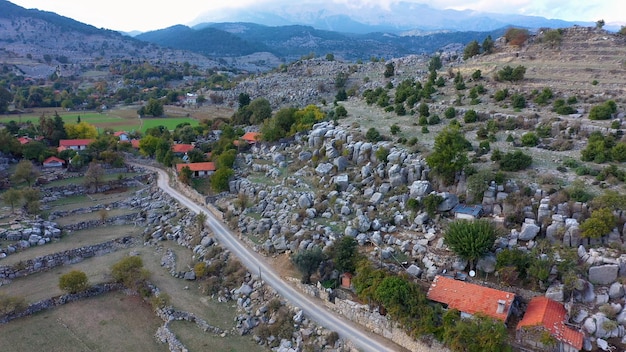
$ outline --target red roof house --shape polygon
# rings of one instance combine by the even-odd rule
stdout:
[[[59,141],[59,146],[57,149],[60,151],[68,149],[79,150],[85,150],[90,143],[94,142],[94,139],[63,139]]]
[[[51,156],[46,159],[45,159],[43,163],[43,167],[47,167],[45,168],[52,167],[61,167],[65,164],[65,160],[59,158],[54,156]]]
[[[211,175],[216,169],[214,162],[199,162],[195,163],[184,163],[176,164],[177,173],[180,173],[184,167],[188,167],[192,171],[194,176],[199,177],[204,176]]]
[[[517,340],[526,345],[538,348],[545,351],[550,351],[550,350],[567,352],[580,351],[583,347],[584,334],[565,325],[567,318],[567,312],[562,304],[543,296],[538,297],[534,297],[529,303],[523,318],[517,325],[516,334]],[[548,331],[550,335],[558,342],[552,346],[543,346],[540,336],[544,331]]]
[[[29,143],[32,139],[30,137],[26,136],[22,136],[17,138],[21,145],[23,145]]]
[[[175,144],[173,145],[172,146],[172,152],[174,153],[178,153],[183,154],[188,152],[194,149],[195,148],[194,145],[190,144]]]
[[[254,144],[255,143],[261,139],[261,133],[257,132],[247,132],[240,138],[242,139],[250,144]]]
[[[119,139],[121,141],[128,141],[130,140],[128,132],[124,131],[115,131],[113,135]]]
[[[431,300],[445,304],[448,308],[460,310],[462,317],[468,317],[478,313],[500,320],[505,323],[510,315],[515,298],[515,294],[465,282],[441,276],[436,276],[427,293],[427,297]]]

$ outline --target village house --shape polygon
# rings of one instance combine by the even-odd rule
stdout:
[[[77,151],[86,150],[88,145],[93,142],[94,142],[94,139],[63,139],[59,141],[59,146],[57,149],[59,152],[64,150],[71,149]]]
[[[54,156],[49,157],[43,161],[43,167],[46,168],[58,168],[63,167],[64,163],[65,165],[65,160],[59,158]]]
[[[130,137],[128,132],[122,131],[116,131],[115,133],[114,131],[114,136],[118,138],[120,142],[126,142],[130,141]]]
[[[181,171],[184,167],[188,167],[193,172],[193,177],[199,177],[208,176],[214,173],[216,169],[214,162],[198,162],[196,163],[184,163],[176,164],[176,170],[179,175]]]
[[[184,144],[180,143],[182,144],[173,144],[171,148],[172,152],[175,154],[185,154],[189,152],[194,149],[195,149],[195,146],[191,144]]]
[[[427,296],[430,300],[444,304],[447,308],[456,309],[461,312],[461,316],[465,318],[470,317],[478,313],[501,321],[506,324],[517,302],[515,300],[516,296],[512,293],[449,278],[440,275],[435,277],[428,291]]]
[[[542,351],[561,352],[574,352],[583,349],[584,334],[566,325],[567,320],[567,312],[562,304],[543,296],[532,298],[528,305],[522,320],[518,324],[516,330],[516,340],[523,345]]]
[[[458,204],[451,210],[456,219],[469,220],[474,220],[480,218],[484,213],[483,207],[481,205],[477,205],[471,206],[463,204]]]

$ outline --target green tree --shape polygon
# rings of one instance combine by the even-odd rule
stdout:
[[[602,208],[595,210],[591,213],[591,217],[586,220],[580,225],[581,235],[582,237],[591,238],[599,238],[608,234],[613,230],[617,224],[617,218],[609,208]]]
[[[447,119],[451,119],[456,117],[456,109],[453,107],[449,107],[445,110],[444,115]]]
[[[73,270],[59,277],[59,288],[62,290],[72,294],[84,291],[89,287],[88,279],[87,275],[83,272],[78,270]]]
[[[611,118],[613,114],[617,112],[617,108],[615,103],[613,100],[609,100],[600,105],[596,105],[591,108],[589,112],[589,120],[606,120]]]
[[[40,141],[30,141],[30,142],[22,146],[22,155],[24,159],[29,160],[43,161],[45,157],[49,156],[48,149],[46,145]]]
[[[347,117],[348,113],[347,109],[342,105],[338,105],[335,109],[335,116],[339,118],[343,117]]]
[[[472,109],[468,110],[467,110],[464,115],[464,122],[467,123],[473,123],[478,121],[478,115],[476,111]]]
[[[6,204],[10,205],[11,207],[11,211],[13,212],[16,205],[20,204],[19,203],[22,199],[22,193],[18,190],[14,188],[11,188],[7,190],[2,194],[2,201]]]
[[[389,78],[395,75],[395,66],[393,62],[390,62],[385,65],[384,77],[387,78]]]
[[[190,184],[193,173],[188,165],[181,168],[181,169],[178,176],[179,180],[185,184]]]
[[[395,136],[396,135],[401,131],[400,127],[396,124],[395,123],[390,126],[390,133]]]
[[[526,70],[525,66],[518,65],[515,69],[508,65],[503,68],[497,72],[497,78],[502,81],[509,81],[513,82],[523,80]]]
[[[507,328],[502,322],[481,314],[476,314],[470,319],[466,319],[460,318],[458,311],[453,311],[445,314],[455,314],[455,319],[447,318],[448,323],[444,329],[444,342],[452,351],[465,352],[509,352],[513,350],[508,344],[508,335]]]
[[[428,64],[428,70],[431,71],[435,71],[441,69],[443,65],[442,64],[441,58],[439,55],[435,55],[431,57]]]
[[[484,40],[482,44],[482,48],[483,52],[487,54],[491,54],[493,52],[494,46],[495,45],[491,35],[488,35]]]
[[[163,115],[164,111],[163,102],[159,100],[152,98],[151,97],[145,107],[145,113],[146,115],[150,115],[154,117],[159,117]]]
[[[387,162],[387,158],[389,154],[389,150],[387,148],[383,147],[380,147],[376,150],[375,155],[378,161],[383,163]]]
[[[238,96],[238,103],[239,109],[246,107],[251,101],[249,94],[245,93],[240,93]]]
[[[0,114],[5,113],[7,110],[9,105],[13,100],[13,94],[5,88],[4,87],[0,87]]]
[[[301,281],[306,284],[310,283],[310,279],[313,274],[318,270],[319,266],[325,257],[320,247],[314,247],[313,249],[300,251],[291,259],[301,273],[302,277]]]
[[[7,296],[4,292],[0,292],[0,316],[25,310],[28,306],[24,297],[12,296]]]
[[[434,172],[440,175],[446,184],[451,184],[454,180],[456,173],[461,171],[469,162],[467,155],[468,142],[465,138],[460,128],[456,126],[447,126],[436,136],[433,149],[430,155],[427,156],[426,160]]]
[[[602,19],[601,19],[597,21],[596,22],[596,28],[601,29],[604,27],[605,23],[606,22]]]
[[[234,175],[234,171],[231,168],[225,167],[217,169],[211,177],[210,183],[213,190],[217,192],[221,192],[229,190],[229,182],[230,178]]]
[[[468,43],[464,49],[463,57],[464,61],[475,56],[479,54],[480,50],[480,46],[478,42],[474,40],[469,43]]]
[[[497,231],[494,225],[490,221],[483,219],[471,221],[459,220],[451,222],[445,231],[444,236],[445,243],[458,255],[470,262],[470,267],[473,268],[476,261],[488,252],[493,246],[497,235]]]
[[[23,182],[27,183],[28,187],[31,187],[38,178],[40,174],[39,170],[35,167],[31,161],[23,159],[18,163],[14,173],[12,176],[13,181],[17,183]]]
[[[83,121],[76,124],[71,124],[65,125],[65,129],[67,137],[71,139],[95,139],[98,135],[97,127],[93,125]]]
[[[551,48],[560,46],[560,45],[562,41],[562,37],[561,30],[555,29],[553,30],[547,30],[544,34],[543,38],[543,42],[549,44]]]
[[[528,147],[533,147],[539,144],[539,137],[533,132],[529,132],[522,135],[521,140],[522,145]]]
[[[426,117],[430,116],[429,108],[428,104],[425,103],[421,103],[418,107],[418,111],[420,116]]]
[[[98,192],[98,188],[103,182],[105,174],[105,170],[100,163],[91,162],[84,176],[84,182],[85,186],[90,187],[94,186],[96,194]]]
[[[263,98],[256,98],[247,106],[247,110],[251,113],[250,119],[250,123],[255,125],[261,123],[265,120],[270,118],[272,113],[271,105],[267,99]]]
[[[347,272],[351,273],[355,273],[357,263],[360,258],[358,251],[358,244],[354,238],[348,236],[344,236],[335,243],[331,251],[334,264],[336,269],[341,273]]]

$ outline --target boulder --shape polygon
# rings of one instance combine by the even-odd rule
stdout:
[[[299,161],[304,162],[311,160],[312,156],[312,153],[309,151],[303,151],[299,153],[298,157]]]
[[[610,284],[616,281],[619,270],[619,266],[614,264],[607,264],[609,265],[593,266],[589,268],[589,273],[588,277],[590,282],[595,284],[606,285]]]
[[[415,277],[420,277],[422,273],[423,272],[421,268],[414,264],[413,264],[406,269],[406,272],[411,275]]]
[[[330,163],[321,163],[316,167],[315,172],[320,176],[325,176],[330,174],[333,169],[334,166]]]
[[[302,209],[311,208],[309,207],[313,206],[313,199],[311,194],[305,193],[306,194],[302,194],[298,199],[298,206]]]
[[[410,193],[409,193],[411,198],[418,198],[423,197],[431,193],[433,189],[429,181],[423,181],[419,180],[421,181],[414,181],[412,185],[411,185],[409,189]]]
[[[195,272],[193,271],[187,271],[189,272],[185,272],[184,277],[185,280],[195,280],[196,278]]]
[[[455,206],[459,204],[459,200],[457,195],[447,192],[444,192],[437,194],[444,199],[443,200],[438,206],[437,209],[440,212],[446,212],[452,210]]]
[[[417,214],[414,220],[414,223],[417,225],[423,225],[427,223],[429,219],[429,215],[425,212],[424,212]]]
[[[523,224],[521,230],[519,234],[518,239],[522,241],[527,241],[532,240],[536,237],[540,230],[540,227],[536,225],[535,220],[533,219],[529,219],[527,218]]]
[[[340,156],[335,159],[334,159],[333,163],[337,168],[338,171],[341,172],[345,171],[348,167],[349,164],[347,158],[343,157],[344,156]]]
[[[624,289],[623,285],[619,282],[615,282],[610,286],[609,291],[609,297],[612,299],[618,299],[624,296]]]
[[[562,284],[552,284],[547,290],[545,294],[546,297],[555,301],[559,302],[563,302],[564,300],[564,285]]]
[[[476,266],[477,269],[483,272],[487,273],[491,273],[495,272],[496,264],[496,259],[495,255],[491,254],[489,254],[484,257],[478,260]]]
[[[353,224],[359,232],[365,232],[369,230],[371,225],[370,221],[366,216],[362,214],[358,216],[353,220]]]

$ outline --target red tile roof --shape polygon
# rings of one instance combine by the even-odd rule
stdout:
[[[95,139],[63,139],[59,141],[59,146],[61,147],[82,146],[86,146],[95,141],[93,140]]]
[[[31,138],[27,136],[21,136],[23,137],[19,137],[18,140],[22,145],[29,143],[31,140]]]
[[[188,144],[175,144],[173,145],[172,146],[172,152],[177,153],[186,153],[194,149],[195,148],[194,145]]]
[[[515,297],[513,293],[498,290],[457,280],[441,276],[436,276],[428,291],[427,296],[430,300],[446,304],[450,308],[456,309],[462,312],[470,314],[481,313],[488,316],[502,321],[506,321],[513,302]],[[504,302],[504,308],[502,312],[498,313],[499,300]]]
[[[124,131],[117,131],[112,134],[116,137],[118,137],[125,134],[126,135],[128,135],[128,132]]]
[[[541,326],[545,327],[550,333],[555,338],[559,341],[569,344],[579,350],[583,348],[583,340],[584,336],[582,332],[574,330],[565,325],[566,317],[566,311],[562,304],[543,296],[538,297],[534,297],[529,303],[523,318],[517,325],[518,330],[524,327]]]
[[[178,172],[179,172],[185,167],[189,167],[191,171],[215,171],[215,166],[214,162],[199,162],[195,163],[191,163],[185,164],[187,163],[176,164],[177,173]]]
[[[47,164],[53,162],[57,163],[58,162],[65,164],[65,160],[59,158],[54,156],[51,156],[49,157],[43,161],[43,164]]]
[[[140,140],[138,139],[134,139],[130,141],[132,147],[136,149],[139,149],[140,147],[139,142],[140,144]]]
[[[250,143],[255,143],[261,139],[261,133],[257,132],[247,132],[240,138]]]

